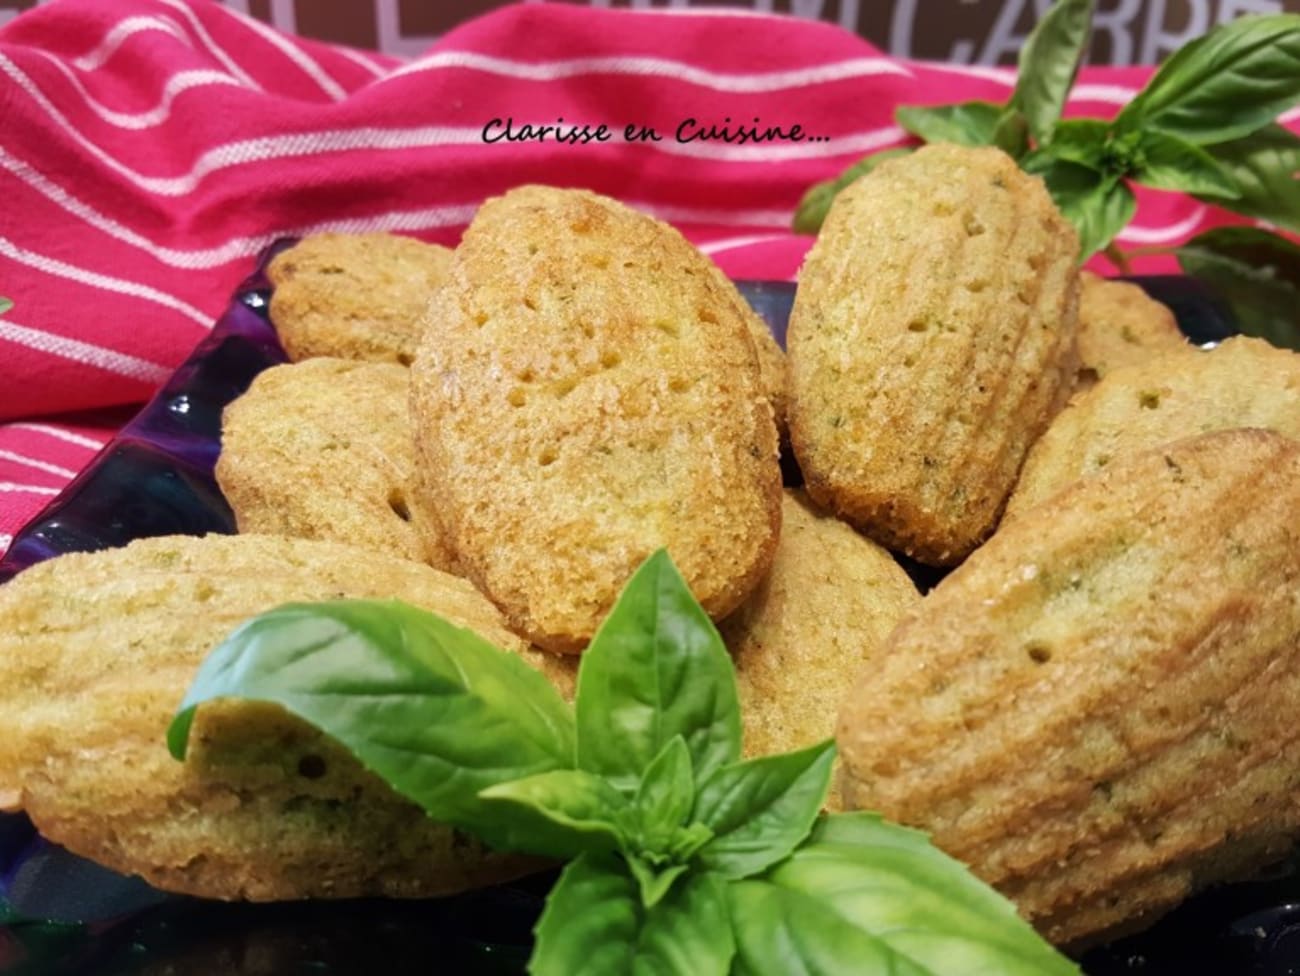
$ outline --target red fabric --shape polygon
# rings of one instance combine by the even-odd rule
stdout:
[[[141,402],[207,331],[260,248],[278,236],[324,229],[401,231],[452,245],[482,199],[524,182],[590,187],[671,220],[733,276],[792,278],[810,241],[786,229],[802,191],[867,153],[904,140],[891,118],[895,105],[1006,98],[1013,74],[886,59],[857,36],[820,23],[720,10],[614,11],[557,4],[510,7],[463,25],[411,63],[287,37],[206,0],[60,0],[22,14],[0,31],[0,292],[17,303],[0,321],[0,550],[112,433],[121,416],[69,422],[60,415]],[[1137,220],[1120,238],[1130,244],[1178,242],[1218,218],[1190,200],[1144,192]],[[801,128],[828,141],[750,145],[673,141],[678,123],[689,117],[720,123],[726,117]],[[606,144],[483,143],[482,128],[495,116],[533,123],[607,123],[615,138]],[[1146,69],[1087,69],[1069,107],[1070,114],[1111,115],[1145,81]],[[626,123],[654,126],[664,141],[630,144],[621,138]]]

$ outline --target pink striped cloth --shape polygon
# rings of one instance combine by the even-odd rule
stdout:
[[[791,278],[810,241],[787,230],[801,192],[867,153],[905,141],[891,116],[896,105],[1005,98],[1015,80],[1012,72],[901,61],[882,56],[862,39],[829,25],[722,9],[614,11],[558,4],[517,5],[469,22],[412,62],[299,40],[206,0],[58,0],[18,16],[0,31],[0,292],[16,304],[0,321],[0,547],[70,479],[208,330],[259,250],[277,236],[324,230],[395,230],[452,245],[482,199],[527,181],[586,187],[617,197],[675,223],[734,277]],[[1175,242],[1223,218],[1182,197],[1149,193],[1122,241],[1132,245]],[[1086,70],[1069,107],[1070,114],[1111,115],[1144,83],[1147,69]],[[521,123],[606,124],[614,136],[607,143],[483,142],[484,125],[497,117]],[[719,125],[727,120],[801,128],[817,140],[743,145],[673,138],[683,120]],[[628,124],[654,127],[663,141],[625,141]]]

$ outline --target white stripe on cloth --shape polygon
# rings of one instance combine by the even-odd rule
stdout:
[[[22,326],[6,317],[0,319],[0,341],[6,341],[86,365],[94,366],[129,378],[153,385],[161,383],[170,375],[170,369],[144,359],[89,343]]]
[[[0,431],[7,429],[16,429],[45,434],[68,443],[94,450],[100,450],[106,442],[69,431],[51,425],[29,422],[16,422],[7,424],[0,424]]]
[[[27,466],[51,474],[67,478],[75,476],[76,472],[69,469],[10,451],[0,448],[0,460],[6,460],[16,464]]]
[[[189,38],[178,24],[170,18],[166,17],[135,16],[126,18],[115,24],[93,50],[73,60],[74,66],[83,71],[93,71],[106,63],[125,41],[136,34],[153,31],[166,33],[188,46],[192,46]]]
[[[752,235],[729,238],[708,242],[697,246],[702,253],[709,255],[757,244],[787,239],[785,234],[766,234],[764,235]]]
[[[0,553],[1,553],[8,549],[14,539],[12,535],[0,533]]]
[[[550,81],[596,74],[612,74],[675,79],[715,91],[750,94],[770,92],[856,78],[888,74],[911,77],[911,72],[888,58],[863,58],[803,68],[754,73],[725,73],[708,70],[684,62],[661,58],[628,55],[536,62],[527,62],[474,53],[475,52],[437,52],[417,59],[388,74],[384,82],[406,75],[448,68],[465,68],[523,80]]]
[[[138,298],[169,308],[189,318],[205,328],[211,328],[214,323],[212,317],[173,295],[141,283],[113,277],[72,265],[57,259],[21,248],[4,237],[0,237],[0,255],[45,273],[77,282],[92,287]]]
[[[1178,239],[1195,230],[1207,214],[1207,208],[1200,204],[1191,214],[1177,223],[1155,227],[1146,227],[1130,225],[1117,235],[1117,239],[1132,244],[1158,244]]]
[[[54,496],[58,494],[61,489],[42,486],[28,485],[5,481],[0,481],[0,492],[20,492]]]
[[[348,47],[339,46],[335,48],[336,52],[369,72],[378,78],[386,77],[394,68],[402,63],[400,59],[394,58],[392,65],[384,65],[375,61],[365,53]],[[374,51],[370,54],[377,56]]]
[[[159,102],[153,108],[133,113],[115,111],[99,103],[61,59],[38,49],[33,49],[54,65],[80,94],[92,112],[105,122],[123,129],[136,130],[154,127],[168,119],[175,96],[193,88],[216,85],[241,87],[242,83],[227,74],[212,70],[192,70],[178,72],[169,78],[160,94]]]
[[[296,45],[291,38],[263,24],[254,18],[243,15],[222,5],[218,5],[218,9],[247,28],[253,31],[279,51],[316,83],[329,97],[336,101],[344,99],[347,93],[336,81],[325,72],[321,65]]]
[[[262,90],[260,85],[239,66],[213,39],[200,20],[183,0],[155,0],[181,13],[209,52],[235,76],[248,86],[258,90]]]

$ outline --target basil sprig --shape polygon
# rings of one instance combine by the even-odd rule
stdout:
[[[5,297],[0,296],[0,315],[2,315],[9,311],[13,306],[13,302]]]
[[[717,631],[663,550],[639,568],[582,658],[573,709],[519,658],[429,613],[395,602],[349,601],[279,607],[245,623],[205,659],[168,732],[169,748],[182,759],[197,706],[217,698],[275,702],[334,738],[431,817],[473,832],[498,847],[568,860],[539,920],[530,971],[537,976],[637,973],[691,976],[896,973],[917,976],[1064,976],[1078,969],[1041,939],[1008,902],[917,834],[869,814],[823,815],[835,746],[829,741],[789,754],[742,760],[740,714],[733,665]]]
[[[1114,120],[1061,119],[1062,110],[1089,45],[1094,0],[1058,0],[1038,23],[1021,51],[1017,86],[1004,106],[986,102],[897,109],[897,123],[922,141],[1001,147],[1029,172],[1041,176],[1058,207],[1079,231],[1082,261],[1105,249],[1123,270],[1127,261],[1111,244],[1135,214],[1136,204],[1129,182],[1184,194],[1300,234],[1300,139],[1274,121],[1279,114],[1300,103],[1300,14],[1245,15],[1183,46],[1163,64]],[[1222,255],[1215,238],[1174,250],[1185,272],[1219,288],[1245,331],[1300,350],[1292,318],[1271,282],[1262,292],[1253,289],[1262,277],[1272,282],[1300,279],[1300,268],[1286,240],[1264,231],[1251,231],[1257,243],[1264,234],[1276,240],[1251,250],[1267,252],[1271,263],[1261,269]],[[796,215],[795,230],[815,234],[837,193],[885,156],[879,153],[851,166],[841,177],[810,189]]]

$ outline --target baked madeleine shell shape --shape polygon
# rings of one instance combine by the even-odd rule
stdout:
[[[385,233],[348,234],[329,232],[310,236],[277,255],[268,265],[267,274],[274,287],[270,303],[270,316],[289,358],[295,362],[319,356],[410,365],[427,321],[427,296],[444,281],[451,256],[450,249],[398,235]]]
[[[1056,209],[1040,180],[1027,175],[1002,151],[939,144],[884,163],[840,193],[802,270],[788,335],[793,398],[790,414],[791,439],[811,496],[883,544],[934,565],[957,563],[993,530],[1028,448],[1067,395],[1076,367],[1078,237]]]
[[[1166,354],[1196,351],[1180,330],[1175,317],[1169,308],[1151,297],[1137,284],[1104,278],[1086,271],[1080,273],[1080,287],[1078,337],[1081,383],[1090,384],[1117,368],[1143,362]]]
[[[1237,427],[1259,427],[1300,438],[1300,354],[1275,347],[1261,339],[1234,336],[1210,351],[1193,347],[1112,371],[1085,393],[1078,394],[1056,418],[1031,449],[1007,508],[1004,521],[1014,519],[1078,478],[1098,473],[1122,455],[1204,432]]]
[[[478,841],[438,823],[366,770],[333,740],[275,706],[235,701],[216,701],[198,708],[186,763],[173,760],[164,741],[170,720],[204,657],[245,619],[284,603],[342,598],[400,599],[439,614],[518,654],[564,688],[573,681],[566,661],[531,651],[504,628],[499,612],[467,582],[411,561],[337,543],[256,535],[151,538],[117,549],[64,556],[33,566],[0,589],[0,808],[24,808],[43,835],[80,855],[169,891],[226,899],[272,900],[313,897],[434,896],[498,881],[529,869],[530,861],[491,852]]]
[[[746,757],[778,754],[806,748],[834,735],[836,715],[847,685],[865,663],[875,661],[894,625],[921,600],[914,584],[890,553],[837,519],[816,511],[801,492],[786,492],[781,536],[771,571],[755,591],[719,628],[734,660],[744,728],[743,746]],[[835,784],[826,802],[832,810],[841,806]]]
[[[932,591],[894,633],[876,667],[863,671],[841,712],[838,737],[845,768],[845,802],[930,831],[934,841],[1008,896],[1053,942],[1072,942],[1152,918],[1202,886],[1257,866],[1288,848],[1300,824],[1300,725],[1294,719],[1300,679],[1300,443],[1268,430],[1233,430],[1208,433],[1118,460],[1102,474],[1075,484],[1005,527]]]
[[[448,284],[435,305],[436,321],[412,368],[412,403],[418,464],[460,568],[502,609],[515,630],[546,649],[581,652],[637,565],[665,546],[700,602],[716,619],[736,608],[770,566],[780,527],[781,486],[773,411],[761,387],[757,356],[734,288],[672,228],[613,201],[587,192],[527,186],[484,204],[457,250]]]
[[[222,425],[222,449],[215,468],[216,478],[234,513],[240,531],[329,540],[360,545],[453,571],[453,560],[443,544],[436,519],[420,505],[412,486],[415,470],[408,405],[409,370],[394,363],[374,363],[319,357],[270,368],[257,376],[247,391],[224,409]]]

